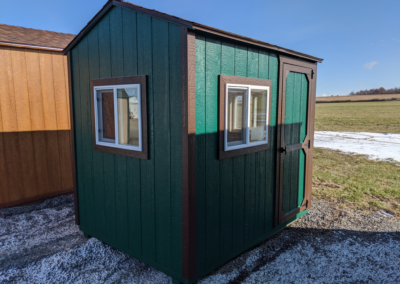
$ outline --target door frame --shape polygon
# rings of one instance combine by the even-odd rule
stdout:
[[[296,59],[281,55],[279,55],[279,81],[277,129],[276,164],[276,181],[275,204],[275,212],[274,225],[275,227],[293,217],[302,211],[311,207],[312,179],[313,147],[314,149],[314,129],[315,111],[316,89],[316,82],[317,64]],[[307,130],[307,134],[299,149],[303,150],[306,156],[306,167],[305,174],[304,197],[300,206],[285,215],[282,209],[283,179],[283,163],[286,154],[281,149],[287,146],[284,137],[285,104],[286,92],[286,79],[290,71],[305,74],[309,83],[308,92],[308,97]]]

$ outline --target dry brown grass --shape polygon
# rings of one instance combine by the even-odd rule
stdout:
[[[316,99],[316,103],[323,103],[344,102],[358,102],[379,101],[383,101],[400,100],[400,94],[388,94],[386,95],[365,95],[345,96],[341,96],[321,97],[317,97]]]

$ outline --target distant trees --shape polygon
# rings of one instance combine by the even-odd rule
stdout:
[[[399,87],[395,87],[390,89],[386,89],[382,87],[379,88],[367,90],[363,90],[356,92],[352,91],[349,95],[351,96],[358,95],[366,95],[385,94],[400,94],[400,89]]]

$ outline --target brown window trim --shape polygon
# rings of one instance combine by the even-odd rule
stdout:
[[[219,159],[225,159],[248,154],[270,149],[270,126],[271,104],[272,82],[271,80],[252,78],[232,76],[220,75],[219,78]],[[267,121],[268,139],[268,143],[266,144],[256,146],[252,146],[240,149],[227,151],[224,150],[224,143],[225,121],[225,102],[226,84],[239,84],[248,85],[267,86],[270,88],[269,93],[269,106]]]
[[[148,159],[148,146],[147,127],[148,123],[147,118],[147,86],[146,82],[147,80],[145,75],[140,76],[119,77],[100,79],[95,79],[91,81],[91,90],[92,94],[91,98],[93,139],[94,150],[97,151],[130,157],[141,159]],[[125,149],[115,148],[96,144],[96,135],[94,111],[94,97],[95,99],[94,87],[99,86],[118,85],[122,85],[125,84],[141,84],[141,105],[142,127],[142,151],[138,151]]]

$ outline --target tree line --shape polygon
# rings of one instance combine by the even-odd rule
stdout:
[[[382,87],[379,88],[367,90],[363,90],[356,92],[353,91],[348,95],[352,96],[357,95],[366,95],[385,94],[400,94],[400,88],[396,87],[390,89],[386,89]]]

